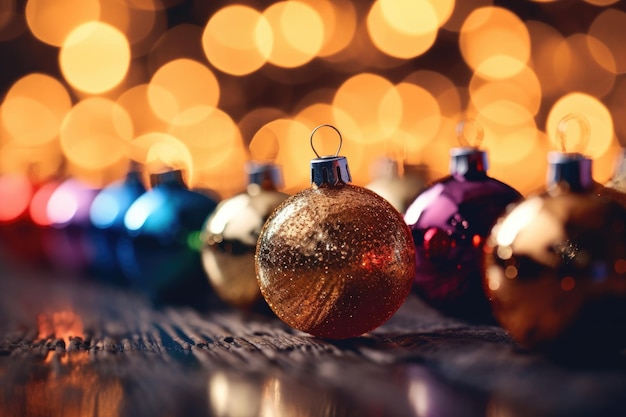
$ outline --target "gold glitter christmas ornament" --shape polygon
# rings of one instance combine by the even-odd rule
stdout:
[[[415,267],[415,250],[411,234],[400,213],[387,201],[370,190],[349,184],[351,179],[346,158],[338,155],[341,145],[341,133],[332,125],[320,125],[311,132],[311,145],[317,157],[311,161],[312,186],[286,199],[272,214],[264,225],[258,241],[255,258],[257,277],[261,292],[270,307],[279,318],[292,327],[319,337],[338,339],[358,336],[374,329],[389,319],[398,309],[409,294]],[[322,127],[330,127],[338,133],[340,141],[339,148],[334,156],[319,156],[313,145],[314,134]]]

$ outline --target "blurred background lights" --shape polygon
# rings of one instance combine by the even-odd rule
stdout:
[[[211,70],[199,62],[188,59],[178,59],[169,62],[158,69],[152,77],[148,89],[148,96],[150,105],[155,114],[164,121],[171,120],[183,112],[191,108],[202,105],[206,111],[202,113],[209,113],[211,108],[216,107],[220,96],[220,89],[217,79]]]
[[[438,24],[438,16],[431,3],[426,0],[398,1],[378,0],[372,6],[367,18],[368,32],[375,46],[383,52],[393,57],[409,59],[421,55],[433,45],[437,36]]]
[[[0,112],[3,124],[7,132],[15,142],[28,146],[37,146],[56,139],[59,134],[61,124],[66,114],[70,109],[72,104],[70,97],[65,87],[56,78],[43,74],[34,73],[25,76],[15,82],[6,94]]]
[[[105,92],[117,86],[125,77],[130,64],[130,49],[127,38],[117,29],[107,24],[96,22],[88,22],[72,30],[64,40],[59,56],[60,66],[67,81],[76,88],[82,91],[94,94]]]
[[[28,26],[33,35],[43,42],[58,47],[62,46],[69,34],[77,27],[84,23],[98,21],[100,16],[101,5],[99,0],[30,0],[26,1],[25,15]]]
[[[337,125],[343,136],[342,154],[349,157],[353,182],[362,186],[372,181],[372,166],[383,156],[408,164],[424,164],[432,178],[447,174],[449,148],[460,145],[453,129],[465,117],[476,118],[485,128],[484,148],[489,152],[490,174],[527,193],[539,188],[545,179],[545,153],[554,148],[555,125],[566,113],[582,113],[590,122],[592,132],[584,152],[594,159],[594,178],[601,183],[611,176],[626,133],[626,31],[626,3],[613,0],[529,0],[513,2],[498,0],[382,0],[359,2],[352,0],[282,0],[267,2],[152,0],[105,1],[101,0],[7,0],[0,2],[0,166],[0,175],[20,175],[37,184],[73,177],[100,188],[125,176],[132,160],[141,164],[145,175],[165,169],[183,169],[188,186],[230,197],[246,185],[245,162],[252,158],[273,159],[282,167],[287,193],[309,187],[309,132],[320,123]],[[335,154],[336,137],[333,132],[319,131],[319,153]],[[30,213],[38,224],[50,223],[49,215],[31,202]],[[50,196],[37,188],[33,197],[39,202]],[[23,205],[17,197],[14,206],[3,209],[14,214]],[[23,190],[14,183],[3,184],[4,190]]]
[[[233,5],[222,8],[211,17],[204,30],[202,37],[202,43],[203,49],[210,63],[223,72],[235,75],[245,75],[257,70],[266,63],[272,50],[273,37],[270,25],[266,18],[258,11],[250,7],[242,5]],[[237,22],[236,26],[232,22]]]
[[[516,74],[525,67],[530,57],[530,38],[527,30],[521,19],[509,10],[498,7],[484,7],[475,10],[468,16],[461,28],[459,43],[464,59],[471,68],[482,76],[490,78],[505,78]]]
[[[268,59],[270,63],[282,67],[291,68],[303,65],[310,61],[318,54],[322,47],[324,39],[324,25],[319,13],[305,2],[291,0],[274,3],[264,10],[263,16],[269,23],[273,37],[273,44]],[[256,36],[268,37],[264,30],[256,33]],[[262,38],[258,41],[264,48],[268,41]]]
[[[133,132],[131,120],[125,110],[114,102],[105,98],[93,97],[82,101],[74,106],[64,120],[60,137],[60,143],[66,158],[74,164],[85,168],[94,170],[107,168],[127,155],[127,144],[131,140]]]

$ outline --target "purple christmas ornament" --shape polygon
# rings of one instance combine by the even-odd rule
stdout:
[[[474,147],[458,147],[450,150],[450,175],[437,181],[423,191],[408,208],[405,214],[405,221],[411,229],[416,249],[416,268],[413,289],[426,303],[446,314],[472,321],[491,320],[491,308],[482,286],[483,244],[492,227],[508,205],[521,199],[521,194],[510,186],[487,175],[488,162],[486,152]],[[482,139],[482,129],[476,132],[476,143]],[[459,124],[461,134],[466,125]]]

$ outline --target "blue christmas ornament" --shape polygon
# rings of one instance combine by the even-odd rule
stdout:
[[[133,168],[123,180],[117,181],[102,189],[95,198],[90,208],[90,219],[92,227],[90,235],[95,255],[91,266],[93,275],[106,283],[120,284],[124,283],[122,271],[116,255],[116,246],[124,229],[124,216],[134,201],[147,191],[142,181],[140,172]]]
[[[200,234],[205,219],[215,208],[218,202],[205,195],[190,190],[185,186],[180,169],[151,175],[151,183],[153,188],[142,195],[132,204],[124,216],[123,224],[125,232],[117,246],[117,255],[124,274],[135,288],[146,293],[156,302],[173,303],[193,303],[206,301],[210,288],[203,269],[200,254],[201,243]]]

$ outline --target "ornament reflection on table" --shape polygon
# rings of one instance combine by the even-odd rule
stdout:
[[[486,245],[485,288],[490,298],[495,316],[499,322],[521,346],[564,357],[584,351],[601,351],[615,353],[626,346],[626,208],[615,200],[597,191],[597,184],[592,177],[592,160],[579,153],[568,153],[563,150],[548,153],[549,166],[546,191],[521,203],[500,220],[494,228]],[[563,136],[564,124],[577,119],[583,131],[586,123],[581,117],[568,115],[558,125],[559,136]]]
[[[522,199],[521,194],[510,186],[487,175],[488,162],[486,152],[478,148],[483,136],[482,127],[474,120],[460,122],[456,132],[463,147],[450,149],[450,175],[435,182],[422,192],[407,209],[404,219],[411,229],[416,249],[416,268],[413,289],[425,302],[446,314],[471,321],[492,321],[491,308],[482,288],[483,243],[495,222],[510,204]],[[473,137],[476,146],[468,146],[468,138]]]
[[[124,179],[112,183],[101,190],[95,198],[90,208],[90,221],[94,227],[90,235],[90,240],[95,254],[91,267],[91,274],[102,281],[108,283],[119,285],[125,284],[123,273],[116,254],[116,247],[121,236],[124,231],[124,217],[133,202],[147,191],[141,179],[141,173],[138,167],[133,165]]]
[[[150,181],[152,188],[137,199],[127,211],[124,217],[124,232],[117,245],[117,254],[123,273],[134,288],[146,293],[156,303],[194,304],[198,303],[203,304],[208,300],[211,290],[203,270],[200,255],[200,231],[205,220],[217,205],[216,201],[202,194],[189,190],[185,185],[180,169],[151,174]]]
[[[311,145],[317,157],[311,161],[312,186],[288,198],[273,212],[265,224],[259,237],[255,259],[258,281],[263,296],[276,315],[290,326],[319,337],[340,339],[358,336],[374,329],[389,319],[404,302],[410,291],[415,265],[415,252],[410,233],[400,214],[390,203],[370,190],[349,184],[351,179],[346,158],[338,155],[341,145],[341,134],[334,126],[324,124],[315,128],[311,134]],[[339,148],[334,156],[319,156],[313,145],[314,134],[322,127],[333,128],[339,136]]]
[[[245,191],[219,203],[204,225],[201,237],[203,243],[202,254],[203,265],[213,289],[221,299],[234,306],[246,309],[251,307],[262,298],[256,277],[254,256],[259,235],[264,224],[273,210],[289,196],[277,190],[282,186],[282,175],[279,167],[273,164],[252,162],[247,165],[249,182]]]

